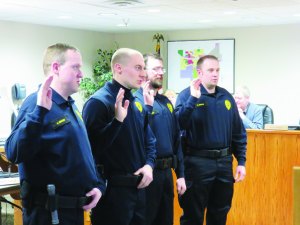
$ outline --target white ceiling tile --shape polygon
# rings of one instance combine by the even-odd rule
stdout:
[[[226,0],[139,0],[140,3],[133,4],[126,7],[113,4],[113,2],[118,0],[49,0],[0,0],[0,20],[5,20],[74,28],[108,32],[122,32],[143,30],[156,31],[156,30],[193,29],[220,27],[241,26],[273,25],[278,24],[299,23],[300,18],[293,15],[300,14],[300,0],[237,0],[239,1]],[[160,9],[160,13],[149,13],[148,9]],[[107,17],[99,15],[102,13],[114,13],[114,16]],[[126,28],[118,27],[115,25],[126,22],[128,26]],[[67,19],[58,19],[62,16],[70,16],[73,18]]]

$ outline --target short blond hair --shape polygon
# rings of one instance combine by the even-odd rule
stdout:
[[[79,50],[75,47],[71,46],[67,44],[59,43],[52,45],[47,48],[44,54],[43,62],[43,66],[44,74],[47,75],[49,74],[52,62],[56,61],[60,63],[60,64],[64,64],[66,60],[65,53],[69,50],[71,50],[79,52]]]
[[[138,54],[142,56],[142,54],[138,51],[133,49],[127,48],[121,48],[117,50],[115,50],[117,51],[113,54],[111,62],[111,68],[113,72],[114,70],[113,66],[117,63],[124,65],[128,65],[127,64],[129,61],[131,56],[134,55]]]

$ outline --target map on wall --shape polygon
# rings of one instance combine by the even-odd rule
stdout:
[[[231,93],[233,93],[234,87],[234,39],[224,39],[220,40],[211,40],[189,41],[168,41],[167,48],[168,46],[168,89],[173,90],[178,93],[185,88],[189,86],[192,79],[197,78],[197,74],[196,65],[198,60],[201,56],[210,54],[215,56],[219,59],[220,63],[220,76],[218,85],[227,89]]]

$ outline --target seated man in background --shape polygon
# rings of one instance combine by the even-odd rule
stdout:
[[[238,106],[239,114],[243,122],[245,128],[248,129],[263,129],[263,117],[262,110],[259,106],[255,104],[250,102],[250,93],[249,89],[245,86],[242,86],[237,88],[235,93],[234,96],[237,106]]]

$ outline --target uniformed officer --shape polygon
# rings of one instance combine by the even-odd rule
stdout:
[[[174,195],[173,180],[171,168],[176,168],[177,182],[176,180],[178,194],[181,195],[185,192],[186,188],[184,176],[183,159],[182,151],[180,141],[180,131],[178,122],[174,112],[173,105],[167,97],[158,93],[158,89],[162,88],[164,71],[163,62],[162,58],[157,54],[145,54],[144,59],[146,67],[146,80],[148,80],[145,87],[149,86],[150,89],[154,91],[154,103],[152,112],[150,112],[149,124],[157,140],[156,145],[157,155],[156,164],[153,173],[153,181],[146,190],[147,202],[147,224],[152,225],[173,225],[173,209]],[[141,87],[135,94],[140,102],[144,103],[143,90]]]
[[[70,95],[78,91],[79,84],[83,75],[81,71],[82,61],[80,51],[73,47],[65,44],[56,44],[47,48],[44,57],[43,66],[46,77],[39,90],[26,98],[20,109],[16,123],[5,145],[5,149],[7,156],[10,161],[19,165],[21,188],[21,195],[23,207],[23,224],[46,225],[51,225],[51,211],[57,212],[60,224],[69,225],[83,225],[83,210],[89,210],[97,204],[104,190],[104,181],[99,179],[96,170],[86,130],[81,116]],[[55,184],[56,197],[47,195],[47,184]]]
[[[106,83],[104,87],[97,91],[86,103],[83,110],[83,116],[92,146],[93,153],[101,171],[107,179],[107,191],[103,198],[92,212],[91,219],[93,224],[110,225],[141,225],[145,224],[145,189],[152,180],[152,173],[155,157],[155,138],[147,122],[147,114],[145,109],[135,98],[131,93],[131,89],[136,89],[140,87],[145,77],[144,68],[145,67],[142,54],[136,50],[125,48],[121,48],[114,53],[111,64],[113,75],[113,81]],[[147,91],[144,95],[146,108],[147,106],[151,112],[154,99],[152,93]]]
[[[225,225],[228,211],[230,210],[233,193],[233,184],[244,179],[246,172],[245,168],[246,154],[246,132],[239,116],[238,109],[232,96],[226,89],[217,86],[219,78],[219,61],[215,56],[207,55],[200,58],[197,63],[197,70],[199,78],[192,81],[191,86],[185,89],[179,94],[176,104],[176,110],[181,128],[186,131],[186,143],[184,151],[185,175],[187,186],[187,190],[180,200],[180,204],[184,212],[181,221],[181,225],[203,225],[204,212],[206,208],[206,225]],[[232,170],[232,162],[233,160],[232,153],[238,161],[235,177],[233,177]]]

